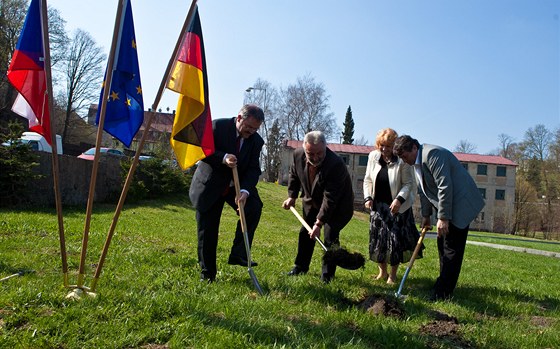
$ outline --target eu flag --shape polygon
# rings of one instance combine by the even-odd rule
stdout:
[[[143,122],[144,116],[144,110],[136,43],[132,13],[130,1],[125,2],[124,17],[121,21],[113,68],[113,74],[106,109],[104,125],[104,130],[119,140],[129,148],[133,139]],[[102,100],[104,93],[105,81],[101,93],[100,100],[95,123],[99,123]]]

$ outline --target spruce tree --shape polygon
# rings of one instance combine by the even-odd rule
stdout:
[[[354,132],[354,122],[353,120],[351,106],[349,106],[346,113],[345,120],[343,124],[344,130],[342,135],[343,139],[343,144],[353,144],[354,140],[353,138]]]

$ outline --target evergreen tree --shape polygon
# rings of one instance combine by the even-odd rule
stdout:
[[[352,115],[351,106],[349,106],[346,113],[345,120],[343,124],[344,130],[342,135],[343,139],[343,144],[353,144],[354,140],[353,138],[354,132],[354,123]]]

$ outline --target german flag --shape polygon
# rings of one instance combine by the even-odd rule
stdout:
[[[184,170],[192,166],[198,161],[214,153],[214,143],[210,107],[208,97],[208,86],[205,55],[201,26],[197,6],[192,20],[180,46],[167,88],[180,93],[170,141],[180,166]]]

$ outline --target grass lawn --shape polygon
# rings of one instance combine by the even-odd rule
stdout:
[[[200,283],[196,252],[196,224],[193,210],[185,196],[126,205],[121,215],[94,298],[65,299],[71,290],[63,287],[56,212],[52,209],[0,210],[0,278],[25,270],[29,273],[0,282],[0,348],[427,348],[560,348],[560,259],[467,244],[461,277],[453,301],[431,303],[426,299],[438,272],[438,260],[435,239],[426,239],[424,257],[416,261],[403,290],[405,298],[395,303],[402,311],[402,317],[364,309],[364,301],[374,295],[384,295],[390,300],[397,288],[372,279],[378,270],[370,260],[363,269],[353,271],[338,269],[335,279],[326,286],[319,279],[322,250],[317,246],[309,274],[296,277],[286,277],[295,257],[299,223],[292,213],[281,208],[287,188],[268,183],[258,183],[265,206],[253,246],[253,257],[259,264],[254,271],[266,294],[262,297],[255,291],[246,268],[227,265],[236,218],[234,211],[227,208],[222,219],[218,255],[218,275],[215,284]],[[87,254],[85,286],[89,285],[111,222],[115,205],[94,205]],[[65,207],[64,216],[71,284],[75,284],[81,249],[86,207]],[[368,254],[368,216],[358,212],[341,235],[341,243],[349,250]],[[560,246],[538,242],[499,239],[495,234],[472,232],[473,240],[555,251],[560,250]],[[399,271],[399,282],[405,269],[403,265]]]

